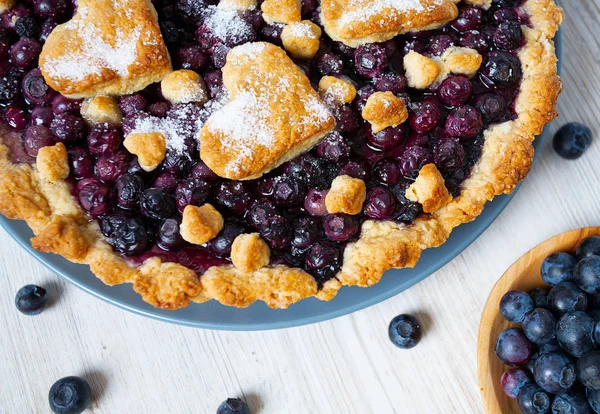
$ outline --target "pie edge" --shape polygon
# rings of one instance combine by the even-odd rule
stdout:
[[[518,116],[515,120],[496,125],[487,130],[483,153],[470,178],[464,181],[462,194],[436,213],[421,216],[409,226],[388,222],[366,221],[360,239],[345,248],[343,270],[319,290],[313,277],[300,269],[278,266],[260,269],[250,273],[242,272],[232,266],[212,267],[198,279],[189,268],[173,263],[162,263],[155,257],[135,269],[114,252],[95,221],[91,221],[77,205],[65,181],[53,182],[43,178],[35,166],[9,163],[7,147],[0,143],[0,213],[11,219],[25,220],[36,236],[31,241],[36,250],[58,254],[75,263],[87,264],[95,275],[108,285],[130,283],[146,302],[163,309],[178,309],[194,303],[214,299],[227,306],[246,307],[260,299],[273,308],[285,308],[302,299],[313,296],[321,300],[331,300],[342,286],[371,286],[380,280],[384,272],[392,268],[413,267],[419,260],[422,250],[442,245],[455,227],[473,220],[481,213],[486,202],[498,195],[511,193],[530,170],[534,154],[532,141],[557,114],[555,108],[562,84],[558,74],[553,38],[564,18],[562,9],[552,0],[527,0],[523,6],[529,15],[532,28],[524,27],[526,43],[519,53],[523,69],[523,79],[515,107]]]

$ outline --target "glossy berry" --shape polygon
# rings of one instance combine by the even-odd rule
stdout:
[[[29,127],[28,127],[23,135],[23,144],[24,148],[28,155],[35,157],[37,156],[39,149],[48,146],[54,145],[55,141],[53,135],[47,127],[39,125],[34,125]]]
[[[556,396],[552,404],[552,414],[592,414],[593,412],[587,400],[584,390],[570,390],[569,392]]]
[[[450,136],[463,139],[471,139],[476,137],[483,129],[483,120],[481,115],[477,109],[469,105],[465,105],[457,108],[450,112],[446,120],[445,127],[445,132]]]
[[[441,116],[441,109],[435,100],[431,99],[426,99],[415,104],[413,109],[409,115],[409,123],[411,128],[418,133],[425,133],[434,129],[437,125]]]
[[[427,54],[434,56],[441,56],[449,47],[454,46],[454,42],[453,38],[448,35],[443,34],[441,35],[437,35],[432,38],[427,47]]]
[[[483,12],[481,9],[472,7],[462,9],[457,19],[452,22],[451,25],[454,29],[460,32],[464,32],[476,29],[480,27],[482,23],[483,19]]]
[[[199,178],[190,178],[179,184],[175,191],[175,200],[178,211],[182,213],[187,205],[201,206],[207,201],[211,194],[211,185],[206,181]]]
[[[182,245],[184,241],[181,235],[179,223],[176,219],[170,218],[163,221],[158,228],[157,233],[157,243],[159,247],[165,250],[168,250],[176,248]]]
[[[100,228],[103,235],[107,237],[111,238],[115,237],[119,229],[124,225],[128,218],[128,216],[124,214],[120,213],[116,213],[103,216],[100,221]]]
[[[328,238],[331,240],[338,242],[346,242],[354,238],[357,234],[359,230],[359,221],[353,216],[341,214],[332,214],[327,216],[324,222],[323,227]]]
[[[260,232],[262,236],[273,249],[285,249],[290,245],[292,236],[290,226],[287,220],[281,216],[273,216],[266,219],[264,227],[262,228]]]
[[[593,236],[585,239],[580,243],[577,249],[576,254],[577,259],[580,260],[586,257],[594,255],[600,255],[600,236]]]
[[[339,133],[334,131],[326,136],[317,146],[317,155],[322,158],[326,159],[333,162],[339,162],[340,160],[348,158],[350,154],[351,148],[349,141]]]
[[[412,315],[403,314],[395,317],[390,323],[388,330],[390,341],[399,348],[404,349],[409,349],[415,347],[420,341],[422,337],[422,329],[418,320]]]
[[[399,165],[397,161],[388,159],[382,159],[377,162],[374,166],[372,171],[372,175],[374,180],[380,183],[388,186],[392,186],[398,183],[402,178],[402,173]]]
[[[319,57],[315,61],[315,67],[318,73],[322,76],[339,76],[343,74],[344,64],[341,58],[334,54],[330,53],[326,53]]]
[[[301,250],[307,249],[317,241],[321,235],[322,231],[321,226],[318,220],[312,217],[308,217],[304,216],[294,221],[293,228],[293,232],[292,245]]]
[[[42,49],[40,43],[33,39],[29,38],[22,38],[10,47],[10,54],[13,64],[20,69],[25,70],[31,69],[37,65],[39,55]]]
[[[240,182],[223,182],[217,189],[216,200],[219,205],[229,210],[234,214],[238,215],[242,215],[251,201],[251,197],[244,184]]]
[[[582,384],[588,388],[595,390],[600,390],[600,351],[592,351],[582,356],[576,363],[577,377]]]
[[[140,202],[141,212],[147,217],[158,220],[162,220],[171,217],[175,212],[175,202],[172,196],[157,188],[150,188],[143,192],[140,198]]]
[[[91,390],[89,385],[85,379],[79,377],[71,376],[60,379],[54,383],[49,392],[49,402],[51,410],[56,414],[79,414],[89,407],[91,400]]]
[[[488,41],[484,35],[478,31],[475,30],[464,33],[461,37],[460,40],[460,46],[476,50],[478,52],[483,55],[488,51],[489,47]]]
[[[544,282],[551,286],[553,286],[566,281],[572,281],[574,278],[575,267],[577,263],[574,257],[567,253],[560,252],[558,253],[553,253],[544,260],[541,267],[541,275]]]
[[[123,174],[127,173],[130,160],[130,156],[128,152],[124,151],[118,151],[113,153],[102,155],[96,160],[95,171],[96,177],[105,182],[114,182]]]
[[[516,84],[522,77],[521,65],[519,59],[510,53],[502,51],[494,51],[489,53],[487,58],[481,70],[481,76],[485,82],[498,87],[510,86]]]
[[[534,307],[538,308],[543,307],[543,308],[547,307],[547,302],[548,298],[549,290],[542,288],[534,288],[528,292],[534,303]]]
[[[534,384],[526,384],[521,389],[517,398],[519,408],[523,414],[550,414],[551,398],[546,392]]]
[[[523,37],[521,29],[520,24],[511,21],[507,21],[499,24],[494,33],[493,38],[494,43],[499,49],[508,50],[514,49],[521,45]]]
[[[118,206],[124,209],[131,209],[136,206],[144,189],[144,181],[139,175],[133,174],[125,174],[119,177],[115,185]]]
[[[43,18],[47,19],[51,19],[57,21],[61,21],[65,17],[70,8],[68,0],[33,0],[33,9],[36,15]]]
[[[8,125],[17,130],[22,130],[26,127],[28,122],[27,115],[26,111],[19,107],[14,106],[8,108],[4,113],[4,119]]]
[[[433,151],[434,161],[439,170],[443,172],[453,172],[463,167],[465,163],[465,150],[458,139],[449,137],[445,137],[436,141],[433,147]]]
[[[581,157],[586,150],[591,146],[592,140],[592,133],[589,127],[579,123],[569,123],[560,128],[555,135],[553,141],[554,150],[562,157],[566,159],[573,160]]]
[[[89,178],[80,181],[77,185],[77,188],[79,192],[79,201],[84,210],[94,216],[99,216],[107,213],[112,207],[114,203],[113,193],[110,187],[102,183],[98,180],[94,178]]]
[[[600,293],[600,256],[593,255],[583,258],[576,266],[574,274],[574,280],[581,289],[587,293],[592,294],[596,294]]]
[[[384,220],[392,218],[396,210],[396,200],[391,192],[383,187],[373,187],[367,194],[364,206],[364,212],[369,218]]]
[[[519,368],[515,368],[505,371],[503,374],[500,381],[502,388],[505,393],[509,398],[516,399],[518,395],[520,390],[527,384],[533,383],[529,375],[524,369]]]
[[[54,116],[51,107],[48,107],[39,105],[34,107],[30,115],[30,125],[42,125],[46,127],[49,127],[51,123]]]
[[[50,129],[57,140],[66,144],[69,144],[77,142],[85,138],[86,132],[86,126],[82,118],[70,113],[62,113],[57,115],[51,122]]]
[[[71,147],[68,151],[68,155],[69,163],[71,174],[73,174],[75,178],[80,179],[89,178],[93,176],[94,172],[94,163],[92,158],[88,152],[84,148],[80,147]]]
[[[534,377],[537,384],[547,392],[557,394],[566,391],[572,386],[576,379],[575,367],[571,359],[565,354],[557,352],[551,352],[540,355],[534,365]]]
[[[531,358],[533,351],[533,344],[527,338],[521,329],[513,328],[505,330],[499,335],[495,347],[495,353],[500,360],[507,365],[514,366],[520,366],[527,362]]]
[[[306,252],[305,265],[306,269],[313,273],[319,280],[324,281],[329,279],[335,275],[340,269],[343,257],[341,251],[331,243],[324,241],[316,243]]]
[[[245,232],[244,227],[236,223],[230,222],[226,222],[220,233],[214,238],[208,242],[207,246],[210,251],[218,257],[223,258],[229,257],[231,253],[231,247],[236,237]]]
[[[441,83],[438,88],[438,96],[441,102],[450,106],[458,106],[466,103],[470,99],[472,92],[471,82],[469,80],[466,76],[450,76]]]
[[[245,401],[238,398],[229,398],[220,405],[217,410],[216,414],[250,414],[249,408]]]
[[[126,221],[117,231],[112,243],[117,252],[127,255],[137,255],[143,253],[151,247],[151,234],[141,220],[136,218],[131,218]]]
[[[375,88],[379,91],[385,92],[389,91],[395,94],[399,94],[405,92],[407,86],[407,82],[406,77],[397,73],[393,72],[385,72],[379,76],[375,80]]]
[[[46,290],[41,287],[34,285],[26,285],[17,292],[15,299],[15,307],[22,313],[30,316],[39,314],[45,309],[48,299]]]
[[[500,312],[507,321],[517,323],[522,323],[526,315],[534,309],[533,301],[529,295],[526,292],[515,290],[506,293],[502,298],[500,302]]]
[[[593,332],[594,332],[595,322],[592,317],[583,312],[577,311],[563,315],[559,320],[557,327],[557,339],[562,348],[570,354],[578,358],[594,349]]]
[[[587,298],[584,292],[573,282],[562,282],[551,289],[548,296],[548,307],[557,315],[562,315],[569,312],[580,311],[585,311],[587,308]]]
[[[522,327],[525,334],[529,340],[537,344],[543,344],[549,342],[555,337],[557,328],[557,321],[552,312],[544,308],[536,308],[527,314],[524,318]]]
[[[325,198],[327,194],[328,190],[320,190],[310,189],[307,194],[304,201],[304,208],[310,215],[319,217],[327,214],[327,210],[325,204]]]
[[[354,59],[355,69],[358,74],[367,78],[372,79],[380,75],[386,67],[388,63],[388,57],[385,48],[379,44],[374,43],[372,44],[367,44],[359,46],[356,50]]]
[[[81,105],[81,100],[75,100],[67,98],[60,94],[57,94],[54,98],[52,102],[52,110],[56,116],[57,115],[62,114],[68,112],[75,113],[75,114],[79,113]]]
[[[111,129],[108,130],[103,127],[97,127],[92,129],[87,138],[88,150],[93,155],[99,156],[105,154],[111,154],[118,150],[122,141],[122,137],[120,133],[115,130]]]
[[[45,82],[40,70],[36,68],[27,73],[23,79],[21,86],[24,98],[31,104],[38,104],[49,103],[54,98],[54,93]]]
[[[276,204],[285,207],[289,207],[300,204],[304,201],[305,192],[305,187],[302,182],[291,176],[284,175],[275,180],[272,197]]]
[[[414,146],[405,150],[399,160],[400,170],[405,177],[414,179],[418,176],[419,172],[423,166],[434,161],[431,153],[426,149],[418,146]]]

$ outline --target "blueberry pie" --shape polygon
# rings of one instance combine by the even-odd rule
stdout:
[[[476,219],[489,199],[512,191],[528,172],[533,158],[532,140],[555,115],[555,105],[562,86],[557,71],[553,38],[564,15],[552,0],[0,0],[0,212],[10,219],[25,220],[36,235],[30,241],[36,250],[59,254],[72,262],[86,264],[107,285],[130,283],[146,302],[167,310],[213,299],[230,306],[245,307],[258,300],[279,309],[310,296],[330,301],[343,286],[370,286],[378,282],[387,269],[413,267],[424,250],[442,245],[456,226]]]

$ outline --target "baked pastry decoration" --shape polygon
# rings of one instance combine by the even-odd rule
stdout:
[[[229,306],[246,307],[258,300],[279,309],[310,296],[330,301],[343,286],[372,286],[388,269],[415,266],[423,250],[443,244],[455,227],[478,218],[486,202],[500,194],[512,192],[529,171],[533,158],[532,140],[555,115],[556,100],[562,88],[557,72],[553,38],[564,16],[553,0],[323,0],[319,2],[234,0],[158,2],[156,13],[149,0],[80,0],[76,15],[69,0],[55,0],[50,11],[26,0],[0,3],[0,112],[0,212],[10,219],[24,219],[33,231],[32,247],[86,265],[107,285],[130,283],[146,302],[168,310],[213,300]]]
[[[39,59],[39,64],[47,84],[55,90],[63,94],[74,98],[91,97],[99,95],[124,95],[136,92],[155,82],[159,81],[171,71],[170,59],[159,28],[156,12],[150,0],[79,0],[77,12],[70,21],[55,28],[48,36]]]

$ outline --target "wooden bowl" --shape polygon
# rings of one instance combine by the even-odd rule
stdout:
[[[577,246],[586,237],[600,235],[600,227],[589,227],[564,233],[547,240],[524,255],[510,267],[498,281],[492,290],[484,308],[481,319],[478,338],[478,380],[485,410],[489,414],[519,414],[520,411],[515,400],[511,399],[505,395],[500,384],[500,380],[503,373],[507,368],[496,356],[494,350],[496,341],[499,335],[503,330],[518,325],[510,323],[503,318],[499,311],[499,303],[504,294],[511,290],[521,290],[526,291],[538,287],[547,287],[541,277],[540,270],[543,260],[549,255],[556,252],[567,252],[574,253]]]

